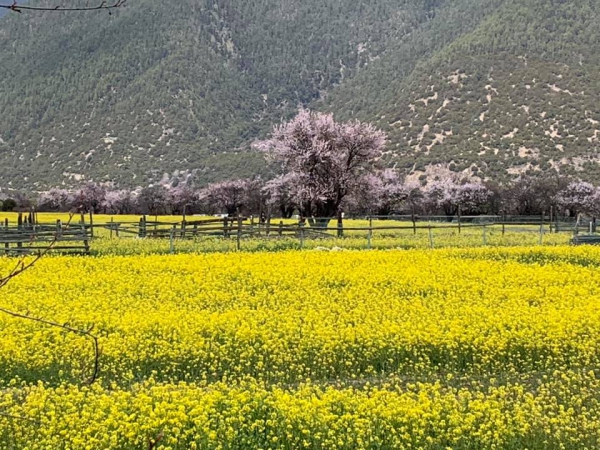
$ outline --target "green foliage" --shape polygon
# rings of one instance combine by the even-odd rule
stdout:
[[[17,206],[17,203],[14,199],[8,198],[1,201],[0,200],[1,211],[6,212],[10,212],[14,210]]]
[[[600,81],[598,8],[594,0],[400,0],[348,1],[211,0],[170,2],[141,0],[111,14],[11,14],[0,21],[0,164],[13,170],[0,171],[0,185],[32,189],[78,184],[79,180],[113,181],[124,186],[144,186],[165,176],[203,185],[217,180],[255,176],[271,177],[272,172],[250,143],[265,136],[274,123],[291,118],[298,105],[334,112],[339,120],[358,118],[385,130],[390,135],[389,151],[383,161],[421,177],[433,165],[454,173],[458,171],[501,180],[526,171],[536,174],[555,170],[596,181],[600,176],[597,154],[600,140],[600,118],[596,111]]]

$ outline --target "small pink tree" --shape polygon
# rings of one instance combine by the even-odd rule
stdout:
[[[344,199],[361,189],[368,181],[367,176],[375,172],[375,163],[382,153],[386,139],[385,134],[370,125],[355,121],[344,123],[336,123],[331,114],[314,113],[302,108],[296,117],[290,121],[274,128],[270,139],[258,143],[257,147],[266,152],[271,160],[281,165],[283,174],[280,178],[286,177],[290,189],[290,196],[303,216],[325,218],[317,223],[321,226],[327,225],[328,219],[338,213]],[[310,219],[314,226],[315,221]]]
[[[132,191],[126,190],[112,190],[106,192],[104,199],[101,205],[102,209],[107,213],[112,214],[129,214],[133,212],[136,206],[136,197]]]
[[[480,183],[470,182],[461,185],[458,189],[456,195],[457,206],[460,206],[462,213],[466,215],[475,215],[485,213],[488,205],[493,194],[491,190],[486,186]]]
[[[260,194],[260,187],[257,181],[237,179],[239,180],[230,180],[211,184],[200,192],[199,196],[201,201],[211,207],[217,208],[221,212],[225,212],[229,215],[233,215],[248,208],[252,208],[255,201],[255,196]]]
[[[141,190],[138,197],[138,205],[143,213],[148,213],[153,215],[164,214],[168,213],[170,209],[170,203],[169,192],[163,185],[152,185]]]
[[[274,208],[279,211],[280,215],[285,218],[290,218],[298,207],[294,195],[294,187],[300,181],[290,174],[281,176],[267,182],[263,188],[263,192],[267,206]]]
[[[345,203],[344,207],[360,213],[375,213],[379,215],[386,215],[406,209],[412,210],[412,202],[419,202],[420,196],[419,186],[408,183],[404,183],[395,169],[386,169],[376,174],[368,174],[363,179],[363,186],[351,195]]]
[[[105,197],[106,191],[105,187],[95,182],[88,182],[81,188],[74,193],[74,207],[83,212],[99,212]]]
[[[54,188],[41,194],[38,199],[37,205],[37,209],[41,211],[68,211],[74,203],[74,195],[66,189]]]
[[[567,187],[558,192],[556,196],[556,202],[558,206],[569,212],[571,216],[576,216],[580,213],[594,215],[598,208],[597,202],[599,198],[598,189],[588,182],[571,182]]]
[[[492,196],[492,192],[485,185],[473,182],[469,182],[461,184],[454,180],[446,177],[445,179],[434,181],[426,188],[426,193],[430,209],[436,211],[441,211],[448,216],[452,216],[456,214],[460,211],[464,214],[479,214],[485,211],[486,207]]]
[[[180,186],[182,185],[168,189],[168,200],[172,214],[179,214],[190,213],[197,207],[198,201],[198,193],[186,186]]]

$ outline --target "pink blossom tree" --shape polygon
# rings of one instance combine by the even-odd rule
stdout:
[[[74,207],[82,212],[99,212],[106,193],[105,187],[100,184],[93,182],[88,182],[81,188],[74,193]]]
[[[201,201],[209,206],[216,209],[221,212],[225,212],[229,215],[233,215],[243,211],[252,212],[256,207],[257,199],[256,197],[261,195],[261,187],[259,181],[238,179],[239,180],[230,180],[211,184],[200,192],[199,196]]]
[[[191,212],[198,206],[198,193],[189,187],[181,185],[168,189],[168,201],[170,205],[171,212],[174,214],[182,214]]]
[[[41,194],[38,199],[37,205],[37,209],[41,211],[66,211],[70,209],[74,202],[74,194],[66,189],[54,188]]]
[[[135,210],[136,204],[136,196],[134,192],[127,190],[111,190],[106,192],[104,199],[101,205],[102,209],[107,213],[114,214],[130,214]]]
[[[460,185],[456,193],[456,204],[461,208],[461,212],[467,215],[475,215],[485,213],[488,205],[493,193],[488,187],[480,183],[469,182],[464,184]]]
[[[382,153],[386,139],[385,134],[370,125],[355,121],[344,123],[335,122],[331,114],[315,113],[302,108],[296,117],[290,121],[274,128],[270,139],[259,142],[256,146],[267,153],[272,162],[280,164],[284,176],[295,182],[290,187],[291,198],[297,205],[301,214],[308,217],[313,226],[316,222],[310,217],[325,218],[318,222],[318,226],[326,226],[329,218],[339,212],[343,201],[349,196],[365,186],[368,181],[367,176],[375,172],[375,163]]]
[[[598,189],[588,182],[571,182],[567,187],[558,192],[556,196],[556,202],[559,207],[568,211],[571,216],[576,216],[580,213],[595,215],[599,208],[598,201],[600,196]]]
[[[492,196],[492,191],[482,184],[473,182],[469,182],[461,184],[454,180],[446,177],[445,179],[434,181],[426,188],[426,193],[430,209],[434,211],[441,211],[448,216],[452,216],[456,214],[460,211],[467,215],[476,215],[485,212],[486,207]]]
[[[263,192],[267,206],[274,208],[279,211],[280,215],[285,218],[290,218],[298,207],[293,194],[293,188],[298,182],[292,174],[286,174],[288,175],[281,176],[267,182],[263,188]]]
[[[149,186],[141,190],[138,197],[138,204],[142,212],[152,214],[152,215],[165,214],[170,211],[169,196],[169,191],[163,185],[152,185],[154,186]]]
[[[362,187],[351,195],[344,204],[344,207],[356,212],[365,213],[372,213],[380,215],[388,215],[395,212],[399,212],[405,209],[412,211],[420,203],[422,196],[418,184],[408,183],[404,182],[396,170],[392,169],[386,169],[375,174],[369,174],[364,177],[364,182]]]

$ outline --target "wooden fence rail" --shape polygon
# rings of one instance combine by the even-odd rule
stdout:
[[[7,222],[0,228],[0,253],[7,255],[21,255],[31,253],[36,253],[45,251],[88,254],[90,253],[90,228],[83,225],[70,225],[66,227],[58,220],[55,226],[46,225],[21,224],[14,227],[10,227]]]

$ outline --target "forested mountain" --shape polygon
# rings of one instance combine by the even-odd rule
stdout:
[[[433,177],[448,171],[460,171],[498,179],[524,172],[539,173],[554,169],[573,176],[596,180],[600,179],[598,144],[600,129],[600,114],[597,106],[600,99],[600,57],[597,52],[600,36],[599,5],[593,0],[564,1],[560,0],[475,0],[449,3],[431,20],[393,49],[389,49],[377,64],[333,91],[326,105],[346,118],[353,116],[372,121],[388,131],[391,138],[389,161],[419,177]],[[362,95],[375,81],[378,87],[368,90],[372,95]]]
[[[339,119],[357,118],[373,122],[390,133],[386,161],[417,178],[432,178],[451,170],[501,179],[526,171],[535,172],[555,168],[587,178],[600,179],[597,156],[600,122],[599,110],[600,57],[595,54],[600,36],[598,8],[593,0],[375,0],[360,2],[345,0],[180,0],[176,2],[137,0],[109,15],[102,13],[12,13],[0,21],[0,185],[44,187],[61,184],[77,184],[81,179],[112,180],[124,186],[144,185],[164,177],[189,179],[201,184],[219,179],[257,175],[270,176],[261,156],[249,147],[252,141],[265,135],[273,124],[291,116],[300,105],[335,113]]]

